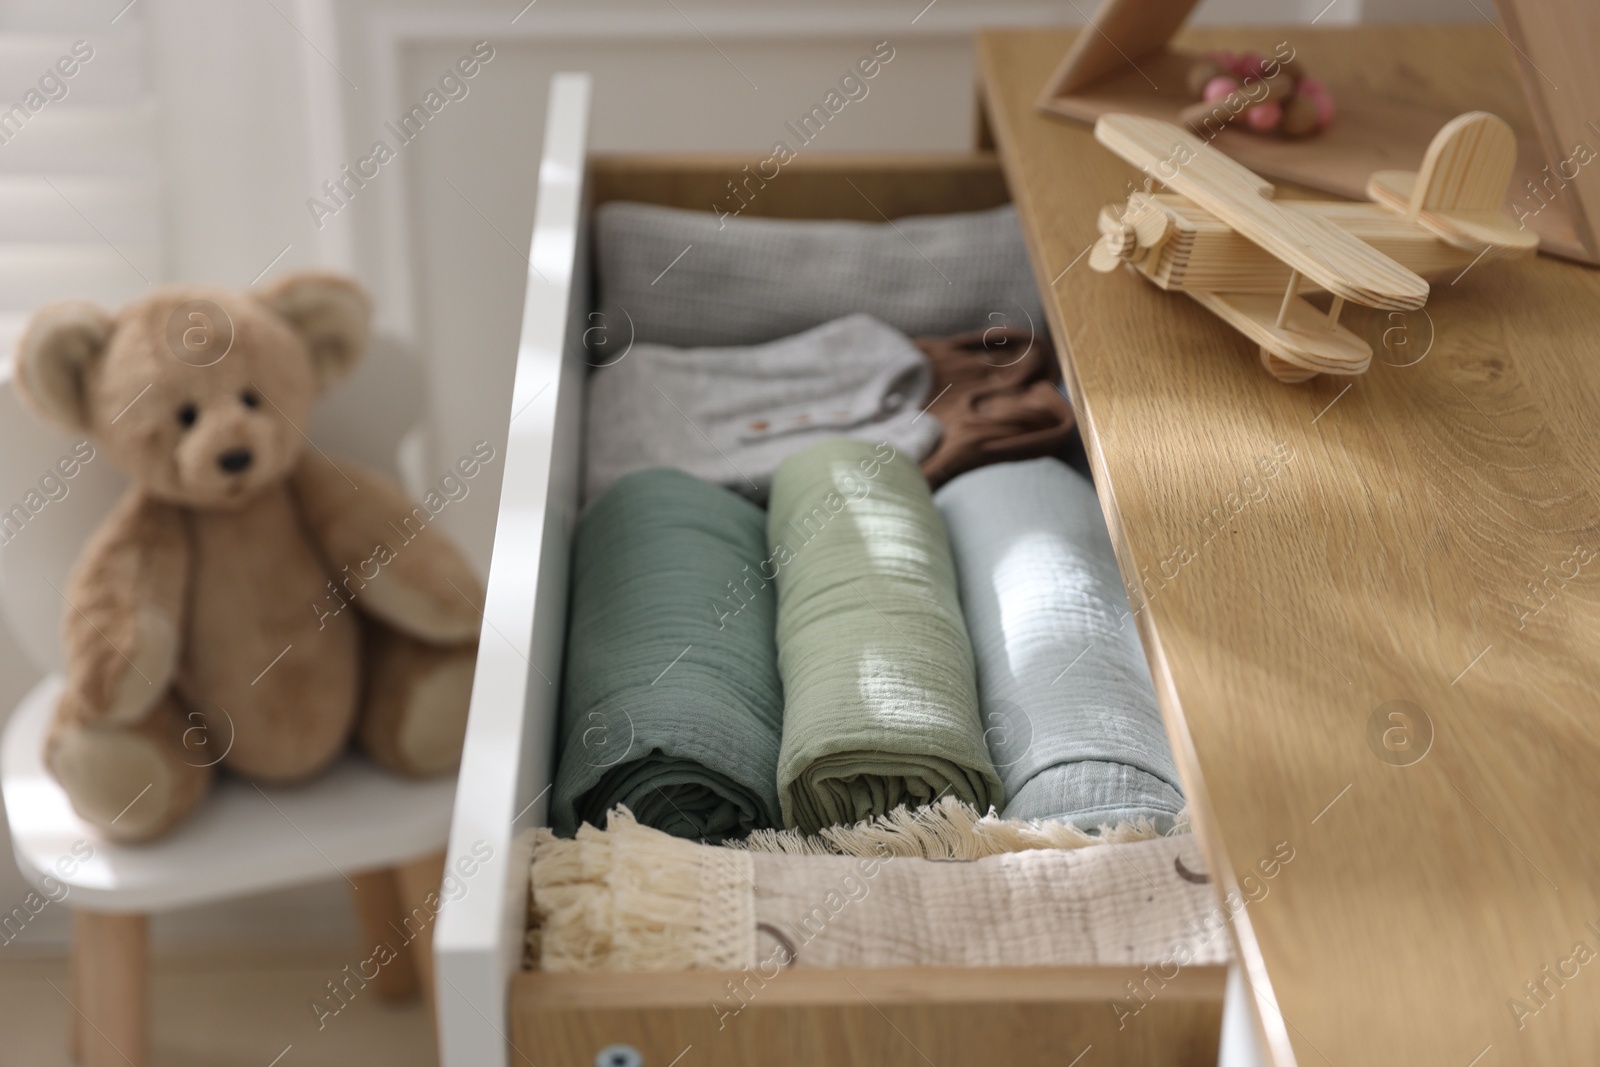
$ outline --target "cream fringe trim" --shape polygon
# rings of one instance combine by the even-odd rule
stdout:
[[[755,956],[755,920],[752,856],[683,840],[639,824],[625,806],[610,812],[606,831],[585,824],[574,839],[560,839],[547,829],[537,831],[530,871],[531,888],[529,949],[542,969],[550,971],[591,970],[664,971],[703,968],[737,970]]]
[[[599,970],[666,971],[700,968],[735,970],[747,965],[755,955],[754,853],[915,857],[938,860],[967,860],[1036,849],[1070,849],[1147,840],[1160,836],[1147,819],[1101,827],[1097,835],[1049,820],[1004,820],[993,812],[983,816],[951,796],[915,810],[903,807],[847,827],[833,827],[809,837],[797,831],[761,830],[721,848],[688,841],[639,824],[629,809],[622,805],[610,811],[605,831],[585,823],[573,839],[557,838],[548,828],[535,831],[530,872],[529,924],[525,965],[551,971]],[[1189,831],[1187,811],[1179,816],[1174,834]]]
[[[903,805],[886,814],[873,817],[850,826],[829,827],[809,837],[796,830],[758,830],[739,841],[727,842],[725,848],[755,852],[805,855],[891,856],[949,860],[970,860],[998,854],[1039,849],[1067,849],[1150,840],[1162,836],[1146,818],[1101,827],[1095,835],[1066,823],[1047,820],[1005,820],[992,810],[981,817],[974,808],[948,795],[931,805],[909,809]],[[1177,819],[1173,834],[1189,831],[1187,809]]]

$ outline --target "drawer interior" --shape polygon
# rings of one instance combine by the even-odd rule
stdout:
[[[520,1062],[591,1067],[603,1050],[622,1044],[638,1051],[645,1067],[736,1064],[851,1065],[1072,1062],[1092,1046],[1086,1064],[1212,1064],[1217,1058],[1227,968],[1194,965],[1162,980],[1151,967],[1083,967],[790,970],[766,978],[750,973],[551,973],[518,971],[526,906],[526,830],[546,823],[567,604],[567,564],[576,517],[585,362],[581,339],[592,305],[587,246],[591,210],[610,200],[630,200],[704,211],[729,202],[729,184],[743,179],[749,156],[586,155],[580,138],[556,123],[559,100],[553,97],[537,216],[502,500],[486,617],[500,635],[484,634],[450,853],[464,852],[477,834],[506,844],[500,883],[441,918],[440,975],[455,988],[441,993],[441,1037],[447,1064]],[[741,215],[881,221],[909,215],[981,210],[1009,202],[1004,176],[993,153],[797,157],[754,193]],[[501,700],[483,692],[486,655],[503,639],[518,657],[497,656],[508,675]],[[497,616],[497,575],[526,585],[526,595]],[[566,235],[562,261],[541,244],[542,225]],[[551,167],[551,141],[570,158]],[[519,443],[520,410],[534,423]],[[526,474],[518,455],[532,452]],[[489,1021],[505,1018],[509,1034]],[[537,481],[535,493],[517,479]]]
[[[1156,986],[1138,967],[952,968],[788,971],[768,981],[747,973],[626,974],[521,972],[514,977],[510,1006],[515,1044],[538,1062],[589,1066],[599,1051],[619,1043],[638,1049],[647,1065],[668,1064],[688,1047],[696,1064],[907,1064],[993,1062],[998,1053],[1017,1063],[1067,1062],[1093,1044],[1098,1063],[1215,1063],[1226,969],[1199,965],[1166,982],[1134,1022],[1121,1026],[1113,1003],[1139,1005],[1128,989]],[[755,194],[742,214],[772,217],[880,221],[910,215],[982,210],[1010,202],[997,157],[977,153],[796,159]],[[589,207],[616,199],[698,210],[729,201],[728,184],[749,161],[744,157],[611,155],[590,158]]]

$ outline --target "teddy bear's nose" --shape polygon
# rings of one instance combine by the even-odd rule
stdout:
[[[251,451],[246,448],[235,448],[221,454],[217,461],[220,468],[224,471],[230,473],[240,473],[249,467],[253,458]]]

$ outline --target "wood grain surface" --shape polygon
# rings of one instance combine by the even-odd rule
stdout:
[[[1368,180],[1367,193],[1373,200],[1403,212],[1406,218],[1462,250],[1483,251],[1487,255],[1516,255],[1538,249],[1538,234],[1516,222],[1502,207],[1509,188],[1514,195],[1520,192],[1511,182],[1518,152],[1514,133],[1503,120],[1486,112],[1468,112],[1446,124],[1431,143],[1417,172],[1376,171]]]
[[[1550,258],[1479,264],[1438,285],[1422,312],[1347,310],[1342,321],[1371,342],[1377,357],[1363,378],[1284,386],[1261,371],[1254,346],[1195,304],[1125,271],[1101,276],[1086,268],[1099,208],[1137,188],[1138,172],[1095,143],[1090,131],[1040,114],[1033,104],[1072,35],[1031,30],[983,35],[978,46],[992,129],[1023,224],[1195,818],[1220,890],[1238,894],[1234,930],[1277,1064],[1594,1064],[1600,1048],[1600,849],[1591,840],[1600,810],[1600,498],[1600,273]],[[1481,108],[1505,117],[1522,138],[1533,133],[1505,42],[1493,26],[1185,31],[1180,45],[1263,49],[1288,38],[1309,71],[1409,104],[1457,112]],[[1268,883],[1254,869],[1285,842],[1294,855]]]
[[[1286,28],[1253,33],[1263,54],[1294,55],[1310,73],[1335,86],[1339,118],[1328,129],[1306,140],[1266,136],[1226,127],[1214,136],[1223,151],[1269,179],[1294,181],[1338,195],[1360,198],[1374,170],[1416,170],[1434,133],[1461,111],[1458,103],[1434,90],[1464,86],[1466,100],[1488,95],[1472,78],[1482,69],[1468,64],[1441,78],[1411,76],[1431,60],[1384,41],[1370,71],[1358,62],[1329,68],[1299,49],[1311,35]],[[1518,5],[1521,21],[1508,22],[1514,37],[1520,24],[1536,33],[1547,64],[1568,84],[1565,92],[1530,68],[1524,72],[1530,93],[1540,89],[1542,104],[1558,104],[1562,121],[1541,124],[1540,129],[1562,149],[1547,148],[1532,125],[1517,130],[1519,149],[1509,209],[1519,203],[1547,251],[1595,264],[1592,232],[1581,239],[1573,224],[1600,184],[1585,160],[1594,156],[1573,152],[1578,141],[1594,146],[1600,123],[1593,92],[1596,15],[1576,12],[1587,0],[1560,3],[1545,0]],[[1122,19],[1139,13],[1135,4],[1120,5],[1118,28],[1102,22],[1094,55],[1121,60],[1121,69],[1063,96],[1041,82],[1037,106],[1053,115],[1090,124],[1107,112],[1132,113],[1179,124],[1194,101],[1186,86],[1187,74],[1209,44],[1236,51],[1237,35],[1185,30],[1173,39],[1173,48],[1138,56],[1160,22],[1130,29]],[[1512,77],[1513,103],[1524,123],[1532,123],[1512,63],[1520,46],[1497,34],[1479,46],[1495,69],[1493,87],[1497,94],[1502,74]],[[1165,0],[1147,6],[1147,18],[1163,19],[1168,5]],[[1472,0],[1485,18],[1492,5]],[[1135,67],[1125,57],[1138,57]]]
[[[603,1049],[624,1043],[640,1053],[646,1067],[746,1067],[778,1064],[799,1067],[941,1067],[986,1064],[1129,1067],[1155,1063],[1177,1067],[1207,1067],[1216,1062],[1226,968],[1197,965],[1160,984],[1144,968],[1013,968],[793,969],[761,982],[749,972],[613,973],[521,973],[513,977],[511,1011],[513,1052],[542,1067],[591,1067]],[[1149,1000],[1144,1005],[1127,991],[1140,982]],[[1121,1015],[1107,1008],[1114,1001],[1134,1006]]]
[[[1541,131],[1551,159],[1549,169],[1535,176],[1536,182],[1567,193],[1565,204],[1577,236],[1594,260],[1600,255],[1600,174],[1580,172],[1573,148],[1581,142],[1595,149],[1600,131],[1600,33],[1600,7],[1585,0],[1498,0],[1495,5],[1509,40],[1513,43],[1517,64],[1530,104],[1533,121]]]
[[[1114,114],[1102,116],[1095,125],[1095,138],[1146,174],[1223,220],[1230,227],[1324,289],[1363,306],[1394,310],[1415,310],[1427,302],[1428,282],[1326,220],[1314,215],[1287,211],[1261,193],[1262,179],[1192,133],[1162,121],[1139,116]]]
[[[875,222],[912,215],[986,209],[1007,203],[1010,199],[997,159],[989,152],[966,153],[910,153],[800,156],[787,164],[770,180],[761,178],[761,162],[746,155],[690,154],[600,154],[590,158],[591,204],[594,208],[614,199],[755,217],[848,219]]]
[[[146,1067],[150,1063],[148,1043],[148,916],[140,914],[124,914],[73,909],[72,980],[76,998],[72,1023],[76,1031],[67,1042],[75,1059],[85,1067]]]
[[[1137,264],[1139,271],[1164,289],[1283,294],[1290,272],[1287,266],[1238,234],[1212,214],[1173,194],[1139,194],[1133,198],[1150,198],[1172,221],[1172,233],[1151,256]],[[1381,252],[1424,277],[1449,282],[1476,257],[1433,237],[1395,212],[1371,203],[1285,200],[1281,205],[1286,211],[1313,214],[1358,237]],[[1297,291],[1304,295],[1315,291],[1315,284],[1304,277]]]

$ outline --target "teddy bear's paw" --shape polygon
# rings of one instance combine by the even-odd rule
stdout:
[[[45,756],[49,767],[68,795],[78,815],[115,842],[139,842],[155,838],[179,822],[203,798],[212,776],[211,769],[188,764],[172,749],[165,728],[158,732],[89,725],[72,725],[58,731],[51,739]]]
[[[361,732],[364,745],[375,760],[403,774],[421,778],[452,772],[458,765],[466,728],[475,663],[475,646],[443,649],[427,646],[392,633],[374,665]]]
[[[475,658],[470,652],[439,664],[429,675],[418,680],[398,724],[397,748],[401,764],[410,773],[427,777],[452,772],[458,766],[466,728],[474,670]]]
[[[160,701],[174,671],[178,648],[178,632],[174,622],[166,613],[141,605],[137,612],[137,636],[126,658],[109,661],[109,666],[122,672],[112,689],[110,702],[103,719],[108,723],[130,725],[144,720]]]

